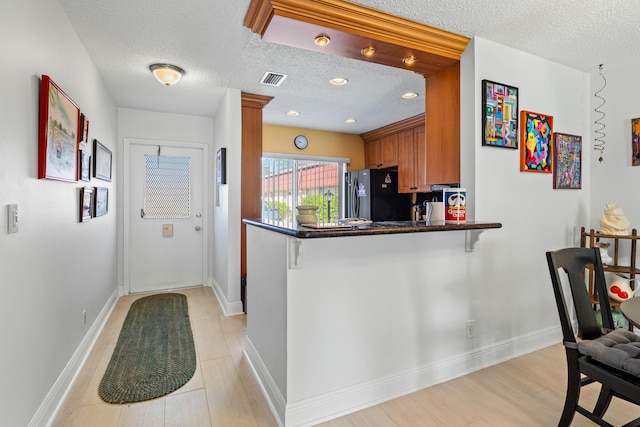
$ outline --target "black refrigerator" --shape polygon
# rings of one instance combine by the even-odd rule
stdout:
[[[345,173],[345,190],[346,196],[345,217],[353,219],[368,219],[374,221],[400,221],[411,220],[411,194],[398,194],[398,176],[397,171],[382,169],[364,169]]]

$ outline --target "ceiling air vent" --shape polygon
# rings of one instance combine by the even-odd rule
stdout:
[[[260,82],[263,84],[271,86],[280,86],[284,80],[285,80],[288,75],[280,73],[268,72],[266,72],[263,76]]]

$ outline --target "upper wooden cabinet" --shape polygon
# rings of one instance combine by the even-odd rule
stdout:
[[[427,176],[428,167],[427,156],[427,144],[425,130],[425,126],[421,126],[404,131],[399,135],[398,150],[399,155],[398,174],[398,192],[403,193],[427,192],[431,191]]]
[[[394,134],[392,135],[388,135],[380,139],[368,142],[365,143],[365,163],[367,168],[377,169],[398,166],[398,159],[397,155],[398,147],[398,135]]]

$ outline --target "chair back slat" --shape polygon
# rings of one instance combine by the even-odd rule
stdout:
[[[595,312],[585,282],[585,269],[591,265],[594,270],[594,281],[599,298],[603,327],[613,330],[613,321],[609,299],[607,292],[603,268],[598,248],[569,248],[547,253],[547,259],[561,324],[565,341],[576,342],[573,332],[560,277],[559,269],[564,270],[567,275],[572,299],[575,309],[578,322],[579,334],[583,339],[592,339],[602,336],[602,331],[597,322]]]

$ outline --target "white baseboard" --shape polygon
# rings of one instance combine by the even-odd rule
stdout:
[[[283,398],[258,354],[248,338],[245,342],[245,353],[255,371],[262,390],[276,420],[281,427],[302,426],[311,426],[429,387],[511,359],[561,342],[561,331],[559,327],[553,327],[484,347],[404,372],[334,391],[297,402],[287,403]]]
[[[258,382],[273,415],[280,427],[284,427],[285,411],[285,400],[266,367],[254,346],[248,337],[245,337],[244,353],[254,373],[258,379]]]
[[[82,340],[69,361],[27,426],[31,427],[50,426],[53,422],[71,388],[103,328],[117,301],[119,296],[119,287],[116,287]]]
[[[222,310],[225,316],[229,316],[236,315],[244,313],[242,303],[242,301],[228,302],[226,296],[217,282],[213,277],[209,277],[209,285],[213,290],[216,295]]]

